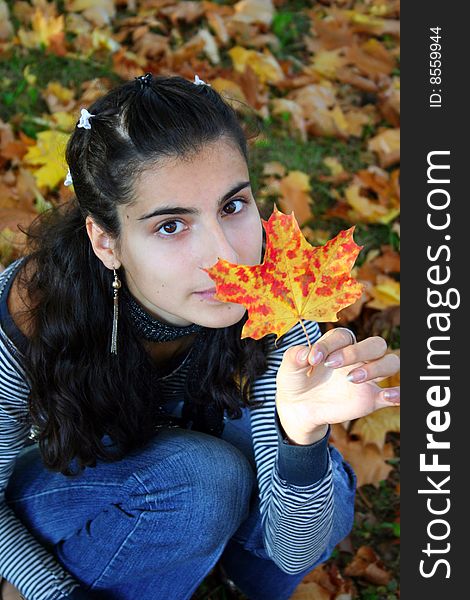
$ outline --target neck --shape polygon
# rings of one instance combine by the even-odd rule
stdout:
[[[154,342],[146,340],[142,340],[143,347],[148,352],[151,357],[153,362],[159,367],[165,367],[171,360],[184,353],[188,350],[195,340],[196,334],[190,334],[190,335],[166,342]]]

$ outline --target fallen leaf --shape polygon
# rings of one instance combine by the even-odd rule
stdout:
[[[266,233],[266,248],[264,262],[260,265],[237,265],[222,259],[206,271],[216,284],[216,299],[242,304],[248,308],[249,318],[243,328],[241,338],[248,337],[259,339],[270,333],[276,333],[277,339],[303,319],[319,321],[336,321],[338,311],[354,302],[362,293],[362,285],[350,277],[349,273],[361,248],[353,240],[354,227],[340,233],[323,246],[313,247],[306,241],[293,214],[287,216],[275,208],[268,222],[261,220]]]
[[[66,0],[66,8],[69,12],[76,13],[82,13],[85,18],[96,26],[101,27],[111,24],[111,20],[116,16],[116,10],[115,3],[111,0]]]
[[[10,19],[8,5],[4,0],[0,0],[0,41],[6,41],[10,39],[14,33],[14,29]]]
[[[307,574],[291,596],[290,600],[323,600],[323,598],[338,600],[351,600],[356,596],[353,581],[348,578],[344,578],[337,567],[333,562],[327,565],[323,564],[317,567]]]
[[[392,278],[385,275],[378,275],[376,285],[371,290],[371,292],[373,299],[367,303],[367,307],[379,310],[400,304],[400,283]]]
[[[305,583],[301,582],[290,597],[290,600],[330,600],[331,596],[330,592],[315,582],[307,582]]]
[[[193,23],[204,16],[204,8],[203,3],[192,0],[179,0],[181,1],[171,3],[167,6],[160,7],[158,12],[168,17],[171,21],[173,25],[177,25],[178,21],[182,20],[188,23]]]
[[[358,183],[352,182],[345,190],[345,196],[349,205],[353,208],[354,212],[349,215],[351,219],[363,221],[369,223],[382,223],[386,224],[396,218],[400,212],[398,208],[392,207],[386,207],[362,194],[363,187]]]
[[[297,132],[301,141],[306,143],[307,137],[306,124],[301,106],[297,103],[295,101],[284,98],[276,98],[271,101],[272,115],[281,115],[285,113],[289,113],[290,117],[288,125],[290,131],[293,133]]]
[[[400,161],[400,130],[396,128],[393,129],[386,129],[368,141],[368,149],[377,153],[381,167],[386,168]]]
[[[347,48],[344,63],[353,65],[361,71],[366,76],[374,80],[379,75],[389,75],[396,66],[396,61],[378,40],[372,38],[360,46],[354,45]]]
[[[70,112],[75,106],[74,91],[61,85],[58,81],[50,81],[42,91],[41,94],[45,101],[51,113],[60,112]]]
[[[343,49],[339,48],[334,50],[324,50],[316,53],[312,61],[312,69],[319,75],[328,79],[335,79],[336,77],[337,70],[344,66],[347,62],[346,58],[345,58]]]
[[[241,0],[234,5],[235,13],[233,17],[234,20],[250,23],[260,23],[266,26],[270,26],[274,16],[274,8],[272,0]]]
[[[254,50],[248,50],[240,46],[233,46],[228,52],[234,67],[237,72],[243,73],[248,65],[254,72],[261,83],[276,83],[284,78],[284,74],[279,64],[274,56],[266,48],[262,53]]]
[[[351,434],[358,435],[364,444],[375,444],[381,451],[383,449],[387,432],[400,432],[400,407],[387,407],[376,411],[364,417],[357,419],[353,424],[351,430]]]
[[[280,181],[280,188],[281,196],[278,201],[281,208],[284,213],[290,211],[295,213],[297,221],[300,227],[307,221],[313,217],[311,206],[310,186],[309,177],[306,173],[299,171],[290,171],[288,175],[284,177]]]
[[[283,164],[278,161],[270,161],[264,163],[263,168],[263,176],[270,176],[274,175],[281,178],[285,176],[286,172],[286,168]]]
[[[32,18],[32,31],[28,31],[21,27],[18,29],[18,37],[22,45],[28,48],[52,47],[58,55],[66,55],[65,43],[64,20],[64,15],[54,16],[49,16],[37,7]]]
[[[372,548],[368,546],[361,546],[352,560],[345,568],[344,571],[345,575],[360,577],[376,585],[384,586],[388,584],[391,578],[391,574],[384,568],[384,565]]]
[[[333,424],[331,427],[331,442],[341,453],[346,461],[350,463],[357,477],[357,486],[371,484],[377,487],[382,480],[386,480],[393,467],[385,462],[385,461],[394,457],[392,445],[388,443],[384,444],[383,449],[380,451],[376,444],[364,444],[359,440],[351,440],[347,432],[341,424]]]
[[[65,178],[67,170],[64,155],[65,147],[70,135],[57,131],[49,131],[38,132],[36,145],[29,148],[27,153],[24,158],[24,163],[41,167],[33,172],[39,187],[43,187],[53,188],[61,181]]]

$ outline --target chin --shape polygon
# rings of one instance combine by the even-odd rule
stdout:
[[[246,308],[242,305],[233,303],[224,303],[225,307],[214,307],[210,312],[201,310],[195,319],[194,322],[208,328],[222,328],[231,326],[237,323],[242,319],[246,312]]]

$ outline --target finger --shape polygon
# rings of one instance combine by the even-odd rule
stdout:
[[[396,387],[392,387],[380,389],[377,393],[376,402],[376,407],[381,408],[389,406],[396,406],[400,404],[400,387],[398,386]]]
[[[387,377],[393,375],[399,371],[400,361],[397,355],[390,353],[378,359],[364,364],[363,364],[349,372],[346,377],[350,381],[356,383],[360,383],[374,379],[377,377]]]
[[[347,346],[333,352],[328,355],[325,361],[325,366],[335,368],[343,366],[351,365],[358,362],[367,361],[382,358],[387,351],[388,347],[385,339],[379,336],[372,336],[356,344]]]
[[[346,328],[339,327],[327,332],[314,343],[308,358],[309,363],[313,365],[317,365],[328,357],[332,353],[348,345],[352,345],[352,341],[355,336]]]

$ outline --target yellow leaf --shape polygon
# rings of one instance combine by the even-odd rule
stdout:
[[[390,209],[360,194],[361,186],[355,183],[353,183],[346,188],[345,192],[345,196],[348,203],[354,210],[362,221],[370,223],[387,222],[393,219],[399,214],[399,210],[395,208]]]
[[[328,79],[335,79],[337,69],[345,65],[345,58],[341,54],[343,49],[339,48],[334,50],[324,50],[316,53],[313,59],[312,64],[313,71]]]
[[[291,171],[287,176],[281,179],[280,184],[280,190],[283,196],[278,200],[283,212],[293,211],[300,226],[312,217],[311,204],[311,197],[309,193],[311,189],[309,181],[309,177],[306,173],[299,171]]]
[[[367,113],[364,109],[360,110],[350,110],[345,114],[345,118],[347,122],[347,128],[350,135],[358,137],[362,136],[363,126],[365,125],[373,123],[373,119],[371,115]]]
[[[37,7],[31,21],[32,31],[26,31],[21,28],[17,32],[22,45],[28,48],[40,47],[42,45],[48,47],[51,43],[52,39],[64,35],[64,15],[54,16],[49,16],[45,14]]]
[[[59,131],[49,131],[40,132],[37,137],[37,142],[35,146],[31,146],[24,158],[24,163],[41,167],[33,172],[38,186],[43,187],[54,188],[66,175],[67,170],[64,155],[65,147],[70,135]]]
[[[273,55],[265,48],[263,53],[252,50],[248,50],[240,46],[235,46],[228,51],[232,60],[234,67],[237,72],[244,73],[248,64],[258,77],[261,83],[276,83],[284,79],[284,74],[279,64]]]
[[[328,167],[330,171],[332,176],[336,176],[344,172],[344,169],[342,165],[339,160],[335,157],[325,157],[323,161],[324,164]]]
[[[357,435],[361,438],[363,444],[374,444],[382,451],[385,443],[385,437],[388,432],[400,432],[400,407],[387,407],[376,411],[364,417],[357,419],[352,426],[351,433]]]
[[[382,310],[391,306],[395,306],[400,304],[400,283],[390,277],[383,275],[377,275],[377,284],[370,291],[374,298],[369,302],[368,302],[366,306],[380,310]]]
[[[77,121],[76,116],[72,115],[69,113],[62,111],[58,112],[54,112],[51,119],[54,124],[64,131],[68,132],[72,132],[75,126]]]
[[[340,133],[346,136],[349,134],[348,125],[347,121],[343,112],[339,105],[336,105],[330,113],[336,126]]]
[[[52,94],[58,98],[61,102],[66,103],[74,98],[74,91],[70,89],[63,86],[60,82],[56,81],[50,81],[46,87],[45,90],[48,94]]]

